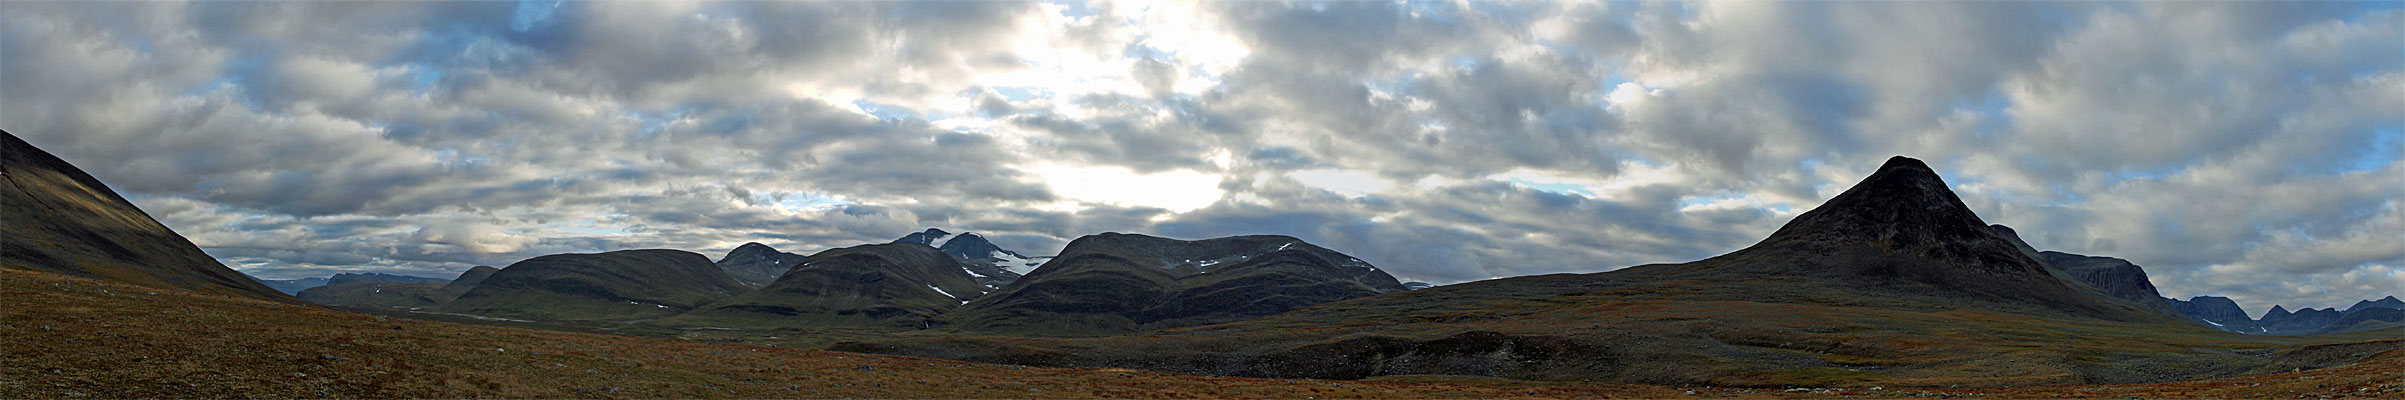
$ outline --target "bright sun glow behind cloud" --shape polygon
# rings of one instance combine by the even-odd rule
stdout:
[[[1056,194],[1074,201],[1136,207],[1153,207],[1181,213],[1203,208],[1218,201],[1225,194],[1218,186],[1221,181],[1219,176],[1188,170],[1179,170],[1148,174],[1141,174],[1121,167],[1081,167],[1054,165],[1046,165],[1030,169],[1031,173],[1040,179]]]

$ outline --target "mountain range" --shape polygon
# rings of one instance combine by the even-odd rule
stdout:
[[[1462,380],[1459,376],[1671,386],[1849,388],[2124,384],[2242,377],[2283,373],[2335,383],[2357,395],[2402,394],[2359,382],[2393,382],[2393,376],[2352,376],[2405,358],[2405,341],[2393,334],[2404,303],[2393,297],[2360,302],[2346,309],[2274,310],[2251,321],[2226,298],[2162,299],[2137,265],[2116,259],[2040,251],[1971,211],[1925,163],[1897,156],[1853,186],[1744,249],[1693,262],[1645,265],[1598,273],[1525,276],[1416,288],[1357,258],[1292,237],[1263,235],[1184,240],[1118,232],[1080,236],[1054,257],[1033,257],[995,247],[981,236],[930,229],[897,240],[797,255],[750,243],[717,260],[683,250],[649,249],[538,256],[499,268],[473,267],[454,279],[395,283],[373,275],[336,276],[301,296],[383,315],[485,323],[814,348],[1044,367],[1106,368],[1120,380],[1170,373],[1281,378]],[[0,275],[11,301],[37,311],[0,326],[11,355],[46,361],[47,375],[20,368],[0,369],[0,377],[93,389],[44,377],[72,370],[147,371],[195,358],[232,372],[290,365],[300,369],[230,375],[244,383],[205,381],[211,387],[247,387],[324,376],[318,387],[445,387],[441,392],[356,391],[365,397],[442,397],[446,393],[508,393],[502,387],[555,380],[600,383],[642,379],[679,398],[762,392],[748,380],[759,376],[846,376],[850,385],[899,365],[920,365],[917,380],[874,383],[932,387],[933,370],[978,364],[853,354],[784,352],[775,363],[730,356],[774,349],[689,342],[700,349],[636,355],[606,336],[515,330],[462,330],[455,325],[335,316],[285,304],[297,300],[225,267],[79,170],[7,135],[5,239]],[[151,326],[213,334],[190,346],[149,336]],[[152,350],[170,348],[156,357],[66,362],[69,357]],[[2326,332],[2307,336],[2237,335],[2228,326],[2243,320],[2261,333]],[[477,361],[437,364],[443,372],[422,366],[434,354]],[[135,295],[100,288],[148,287],[166,291]],[[699,358],[745,363],[734,368],[693,364]],[[973,378],[946,386],[1010,384]],[[864,360],[835,369],[824,360]],[[1126,396],[1096,391],[1052,395]],[[371,386],[350,382],[394,376]],[[604,396],[611,391],[543,397]]]

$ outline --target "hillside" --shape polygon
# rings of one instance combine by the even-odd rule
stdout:
[[[1063,253],[1015,282],[940,318],[948,329],[974,332],[1049,335],[1102,335],[1234,321],[1275,314],[1324,303],[1405,290],[1392,276],[1355,258],[1285,236],[1246,236],[1190,241],[1131,234],[1108,233],[1083,237],[1071,242]]]
[[[649,319],[680,313],[708,303],[736,295],[747,289],[701,255],[680,250],[619,250],[595,254],[565,254],[541,256],[515,263],[489,275],[483,282],[440,309],[446,312],[493,317],[550,321],[567,320],[600,320],[619,321]]]
[[[165,288],[181,288],[216,294],[286,302],[299,300],[224,266],[182,236],[163,225],[87,173],[5,131],[0,131],[0,200],[0,244],[0,268],[41,271]]]
[[[706,305],[688,313],[659,321],[659,324],[750,327],[809,326],[836,324],[917,329],[927,327],[927,321],[991,290],[975,282],[956,259],[927,246],[912,244],[878,244],[828,250],[799,260],[793,269],[762,288]]]

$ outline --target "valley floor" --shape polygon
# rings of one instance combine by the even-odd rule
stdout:
[[[666,339],[534,330],[393,318],[89,280],[47,273],[0,268],[0,370],[0,398],[288,398],[496,397],[501,398],[762,398],[1449,398],[1888,397],[1950,396],[2043,397],[2405,398],[2405,350],[2388,351],[2356,364],[2315,370],[2214,380],[2132,385],[2031,386],[1998,388],[1706,388],[1515,381],[1489,378],[1409,376],[1350,381],[1212,377],[1118,369],[1055,369]]]

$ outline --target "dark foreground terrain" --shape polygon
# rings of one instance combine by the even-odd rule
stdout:
[[[1355,381],[1213,377],[1119,369],[1058,369],[648,338],[543,331],[388,318],[264,301],[99,281],[9,267],[0,271],[0,347],[0,398],[445,397],[560,398],[704,397],[1053,398],[1499,398],[1838,397],[1977,396],[2034,397],[2396,398],[2405,394],[2405,351],[2385,342],[2309,347],[2296,352],[2325,352],[2341,358],[2353,348],[2390,347],[2354,364],[2259,376],[2135,385],[2047,385],[1987,388],[1903,387],[1696,387],[1520,381],[1490,378],[1418,375]]]

